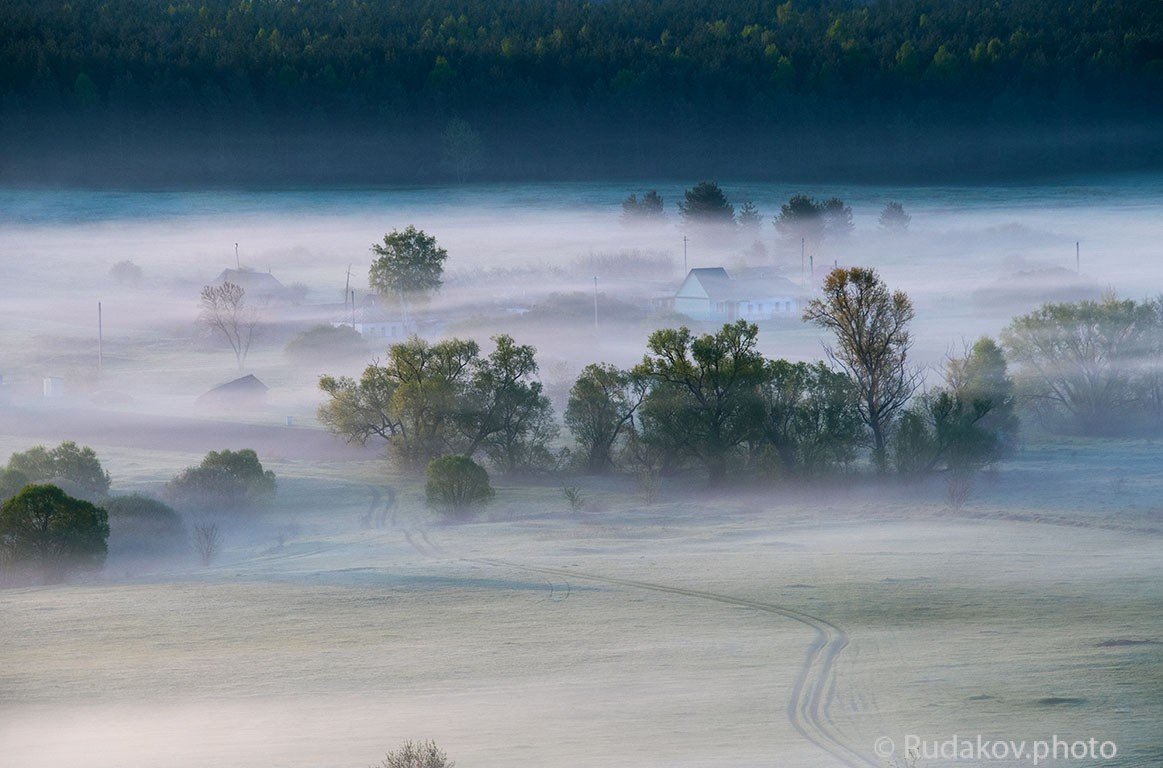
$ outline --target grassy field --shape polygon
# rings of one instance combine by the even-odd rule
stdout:
[[[666,488],[657,504],[644,506],[629,483],[582,483],[591,509],[571,516],[557,487],[502,487],[486,521],[460,526],[439,525],[422,507],[416,483],[383,477],[379,461],[273,461],[281,490],[275,508],[250,520],[225,520],[226,548],[215,565],[202,570],[189,558],[160,566],[115,560],[91,583],[0,591],[0,745],[12,766],[366,766],[406,738],[437,740],[461,766],[779,766],[880,765],[872,744],[881,735],[939,740],[957,734],[1021,740],[1093,737],[1118,743],[1117,766],[1156,766],[1162,761],[1157,732],[1163,717],[1163,589],[1157,471],[1151,446],[1133,441],[1034,444],[980,485],[968,508],[956,516],[943,505],[941,488],[761,489],[729,497],[707,497],[695,488]],[[95,446],[115,476],[115,488],[150,490],[197,454],[148,454],[121,446]],[[387,480],[400,488],[401,507],[383,530],[359,527],[374,486]],[[3,451],[26,447],[26,438],[0,440]]]

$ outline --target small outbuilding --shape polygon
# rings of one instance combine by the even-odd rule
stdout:
[[[250,374],[217,386],[207,392],[198,398],[196,402],[198,406],[223,409],[234,409],[254,407],[265,404],[268,387],[254,375]]]
[[[221,284],[227,282],[241,286],[249,297],[264,299],[274,299],[283,296],[286,291],[285,286],[269,272],[261,272],[249,269],[226,269],[216,277],[216,284]]]

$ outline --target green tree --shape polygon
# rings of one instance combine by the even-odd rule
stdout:
[[[1137,303],[1131,300],[1120,300],[1111,295],[1098,302],[1048,303],[1032,313],[1014,319],[1001,334],[1008,357],[1018,365],[1018,382],[1027,397],[1048,407],[1053,413],[1066,415],[1075,429],[1086,434],[1111,434],[1130,429],[1141,412],[1142,374],[1159,350],[1162,326],[1160,314],[1152,302]]]
[[[901,203],[890,201],[885,206],[879,216],[878,222],[881,229],[887,232],[899,233],[903,233],[907,231],[912,218],[905,210]]]
[[[111,548],[119,552],[137,554],[158,554],[176,551],[186,543],[186,533],[182,518],[174,509],[160,501],[140,494],[113,496],[102,503],[108,516]]]
[[[857,391],[847,374],[831,370],[824,364],[794,363],[784,360],[774,360],[767,363],[767,375],[760,389],[762,409],[758,423],[760,440],[774,451],[783,472],[788,474],[817,475],[851,463],[865,438],[865,428],[857,406]]]
[[[650,389],[642,404],[643,437],[663,447],[664,451],[696,460],[706,468],[711,485],[721,484],[725,480],[732,455],[753,433],[759,408],[757,392],[766,375],[764,360],[756,350],[757,327],[742,320],[725,326],[717,333],[695,337],[688,328],[657,330],[648,340],[649,353],[633,372],[649,383]]]
[[[8,469],[22,474],[28,482],[41,482],[54,481],[65,482],[84,498],[91,501],[98,500],[107,495],[111,482],[110,475],[102,466],[94,450],[88,446],[80,447],[73,441],[65,441],[49,451],[43,446],[36,446],[26,451],[14,454],[9,458]]]
[[[630,194],[622,203],[622,210],[621,219],[623,223],[634,225],[635,224],[662,223],[666,218],[664,211],[663,198],[654,190],[650,190],[639,199],[636,194]]]
[[[756,235],[761,227],[762,219],[758,209],[752,201],[748,200],[743,203],[739,210],[737,219],[740,227],[746,231]]]
[[[187,468],[168,483],[166,489],[167,495],[177,504],[188,507],[214,509],[227,508],[244,509],[268,502],[274,497],[276,490],[276,478],[272,471],[264,469],[254,450],[246,449],[235,451],[227,449],[220,451],[210,451],[199,465]]]
[[[328,324],[320,324],[302,332],[293,337],[285,346],[284,353],[291,361],[300,364],[316,364],[320,362],[343,362],[368,358],[369,348],[362,335],[349,326],[335,326]]]
[[[358,382],[349,378],[324,376],[318,385],[330,398],[318,410],[318,418],[331,432],[362,444],[373,436],[386,441],[393,456],[406,468],[418,471],[438,456],[463,448],[461,422],[465,409],[465,399],[474,367],[479,359],[479,346],[472,340],[449,339],[436,344],[414,337],[406,342],[391,345],[386,364],[373,363],[366,368]]]
[[[838,268],[829,273],[824,282],[822,298],[811,300],[802,319],[832,332],[836,338],[836,346],[828,348],[829,357],[851,377],[857,389],[859,414],[872,433],[875,465],[881,473],[887,470],[886,446],[892,420],[916,389],[920,375],[907,365],[907,356],[911,343],[908,327],[915,314],[910,300],[902,291],[891,292],[873,269],[861,268]]]
[[[819,204],[812,198],[803,194],[796,194],[780,207],[780,212],[775,216],[773,223],[778,233],[786,238],[797,240],[802,239],[814,244],[822,240],[825,232],[825,221]]]
[[[70,497],[54,485],[29,485],[0,506],[0,545],[8,562],[17,567],[30,567],[37,571],[46,583],[61,581],[72,570],[99,570],[105,561],[109,528],[105,511],[90,502]]]
[[[685,191],[683,200],[678,203],[681,216],[686,224],[707,225],[734,225],[734,209],[717,183],[712,181],[702,181],[694,187]]]
[[[29,483],[28,477],[23,473],[15,469],[5,468],[0,471],[0,503],[14,496]]]
[[[398,298],[406,304],[410,298],[427,294],[441,288],[444,264],[448,257],[447,251],[438,246],[435,238],[410,225],[402,231],[396,230],[384,235],[383,242],[372,245],[371,250],[375,257],[369,270],[369,285],[381,296],[387,298]]]
[[[645,382],[631,373],[607,364],[589,364],[581,373],[571,389],[564,419],[585,457],[587,471],[593,474],[603,474],[613,467],[613,458],[619,439],[634,428],[634,416],[645,395]]]
[[[427,480],[425,490],[427,503],[448,518],[462,520],[474,516],[481,506],[492,500],[495,495],[485,469],[466,456],[450,455],[432,459],[427,468]]]
[[[546,467],[553,461],[547,447],[558,431],[549,399],[543,393],[541,383],[534,378],[538,371],[534,347],[527,345],[517,345],[510,336],[503,334],[493,337],[495,349],[489,356],[476,364],[462,417],[468,442],[465,452],[469,457],[481,449],[495,468],[506,474]]]
[[[824,235],[831,238],[840,239],[847,237],[854,229],[853,213],[851,208],[838,198],[833,197],[819,204],[824,230]]]

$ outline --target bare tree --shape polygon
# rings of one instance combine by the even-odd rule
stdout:
[[[381,764],[381,768],[453,768],[455,763],[449,760],[446,753],[436,745],[433,741],[419,742],[406,741],[401,747],[387,754]]]
[[[901,291],[891,292],[872,268],[840,268],[832,271],[825,280],[823,298],[811,300],[802,318],[836,334],[837,347],[827,347],[828,356],[851,376],[859,393],[858,406],[861,418],[873,433],[874,459],[879,472],[887,470],[886,437],[895,414],[908,400],[918,386],[920,373],[906,365],[906,360],[911,341],[907,327],[915,315],[910,299]]]
[[[217,554],[222,542],[221,533],[216,523],[199,523],[194,526],[193,537],[195,550],[201,563],[204,567],[208,567]]]
[[[200,295],[201,311],[199,321],[217,335],[225,339],[235,353],[239,369],[241,370],[251,346],[259,320],[259,310],[247,302],[245,290],[241,285],[224,281],[221,285],[208,285],[203,288]]]

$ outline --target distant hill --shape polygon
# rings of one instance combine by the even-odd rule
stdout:
[[[1163,4],[1155,0],[788,0],[426,0],[419,2],[208,0],[166,3],[149,0],[0,0],[0,178],[74,176],[176,179],[201,175],[226,181],[287,175],[290,180],[324,180],[681,175],[939,176],[958,170],[997,175],[1142,166],[1163,158]]]

